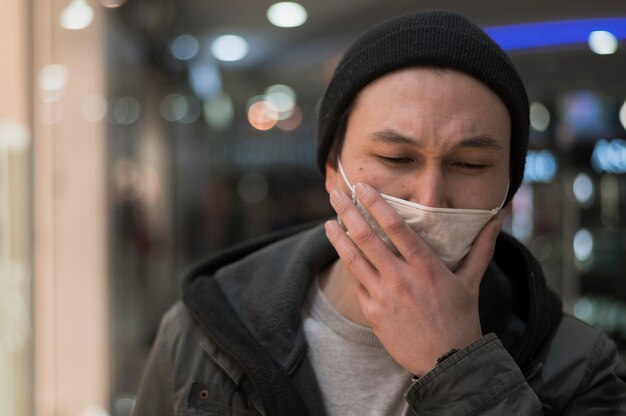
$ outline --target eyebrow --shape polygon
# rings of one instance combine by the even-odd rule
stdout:
[[[419,147],[421,146],[419,142],[412,138],[404,135],[392,129],[384,129],[386,130],[376,131],[369,136],[375,141],[383,143],[394,144],[406,144]]]
[[[502,145],[496,139],[489,135],[484,134],[476,136],[462,139],[456,147],[470,147],[489,150],[502,150]]]
[[[377,131],[370,135],[372,140],[383,143],[392,144],[400,144],[409,145],[417,147],[421,147],[422,145],[419,141],[409,136],[404,135],[392,129],[384,129],[386,130]],[[459,141],[455,147],[465,147],[492,150],[502,150],[502,145],[495,138],[487,134],[480,134],[480,135],[464,138]]]

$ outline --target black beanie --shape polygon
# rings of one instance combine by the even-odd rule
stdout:
[[[419,65],[455,68],[480,80],[500,97],[507,107],[511,118],[510,182],[506,203],[510,201],[520,185],[523,178],[529,131],[529,108],[525,88],[514,66],[504,51],[480,28],[461,15],[443,11],[427,11],[393,18],[374,27],[361,36],[344,55],[337,67],[321,102],[318,128],[317,163],[321,173],[325,176],[325,164],[342,118],[360,91],[373,80],[398,69]]]

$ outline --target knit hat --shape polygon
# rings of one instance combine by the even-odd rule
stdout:
[[[407,67],[424,65],[455,68],[480,80],[500,97],[507,107],[511,118],[510,182],[506,202],[510,201],[520,185],[523,177],[529,130],[529,108],[525,88],[514,66],[504,51],[480,28],[461,15],[443,11],[427,11],[393,18],[374,27],[361,36],[344,55],[336,69],[321,103],[318,126],[317,159],[318,169],[325,175],[325,164],[342,119],[359,92],[372,81],[390,72]]]

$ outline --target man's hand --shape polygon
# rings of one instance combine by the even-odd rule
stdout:
[[[343,264],[357,280],[357,295],[363,314],[387,351],[398,363],[413,374],[421,376],[435,367],[437,358],[453,348],[461,349],[482,337],[478,308],[479,288],[485,271],[493,255],[496,238],[501,227],[501,221],[496,217],[487,224],[478,236],[460,268],[453,273],[443,264],[433,252],[382,197],[376,190],[366,184],[356,184],[356,194],[360,201],[378,223],[400,253],[400,258],[393,254],[371,228],[347,195],[336,190],[331,193],[331,203],[350,235],[335,221],[327,221],[326,232],[330,241],[337,251]]]

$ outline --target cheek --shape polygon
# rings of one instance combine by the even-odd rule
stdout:
[[[379,191],[384,193],[388,191],[389,185],[395,182],[394,179],[398,179],[392,173],[382,167],[375,159],[371,157],[366,149],[359,149],[359,151],[351,153],[350,156],[345,156],[347,161],[343,166],[350,165],[346,172],[350,181],[354,185],[359,182],[363,182],[373,187]]]
[[[505,199],[508,188],[508,171],[503,170],[502,172],[488,174],[473,178],[463,177],[449,180],[447,184],[447,195],[453,207],[471,209],[483,209],[490,210],[499,207]]]

